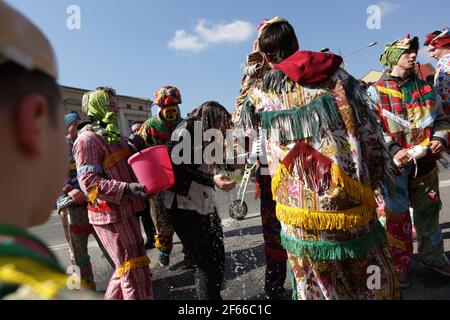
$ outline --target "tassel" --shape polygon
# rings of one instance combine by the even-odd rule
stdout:
[[[379,222],[375,222],[371,229],[367,234],[355,239],[340,241],[311,241],[301,240],[288,235],[283,230],[281,233],[281,238],[282,246],[290,253],[298,257],[306,255],[315,260],[334,260],[357,259],[365,256],[376,246],[385,241],[384,229]]]
[[[142,268],[148,266],[150,263],[150,259],[146,256],[142,256],[140,257],[132,258],[124,263],[119,267],[116,270],[116,276],[118,277],[122,277],[126,274],[125,273],[135,268]]]
[[[332,182],[335,187],[341,186],[347,195],[353,200],[359,201],[364,205],[371,207],[377,207],[374,193],[371,187],[367,186],[347,175],[343,171],[337,164],[333,163],[331,170]]]
[[[327,93],[303,107],[276,111],[267,111],[262,113],[262,127],[267,130],[267,134],[275,141],[287,142],[288,141],[302,140],[314,136],[320,138],[323,128],[334,127],[341,122],[333,96]]]
[[[278,167],[276,172],[272,178],[272,184],[271,189],[272,187],[272,192],[273,200],[276,201],[277,189],[278,191],[279,184],[284,178],[285,176],[289,174],[289,173],[286,167],[283,163],[279,163]]]
[[[287,206],[277,202],[276,211],[277,219],[285,224],[309,230],[350,230],[359,226],[365,225],[376,219],[375,207],[362,206],[338,211],[315,211],[302,208]]]

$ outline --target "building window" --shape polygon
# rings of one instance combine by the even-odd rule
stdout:
[[[132,109],[131,105],[129,104],[127,104],[126,107],[128,109]]]
[[[143,106],[140,106],[138,107],[140,111],[143,111]]]

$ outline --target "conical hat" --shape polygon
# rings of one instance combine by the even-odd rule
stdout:
[[[57,68],[56,59],[51,44],[42,32],[28,19],[19,13],[3,1],[0,1],[0,63],[7,61],[11,61],[16,63],[29,70],[38,70],[47,74],[56,79],[57,77]]]

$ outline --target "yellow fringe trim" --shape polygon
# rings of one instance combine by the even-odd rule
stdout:
[[[131,157],[131,151],[127,148],[123,148],[113,153],[106,157],[106,159],[104,160],[102,165],[103,169],[106,169],[112,166],[119,161],[129,157],[130,155]]]
[[[379,86],[378,88],[377,86],[378,91],[385,94],[402,99],[403,101],[404,97],[403,93],[393,89],[389,89],[384,87]]]
[[[371,187],[363,184],[360,182],[345,174],[341,168],[333,162],[331,169],[332,182],[335,187],[338,185],[342,187],[345,192],[352,200],[356,200],[361,201],[362,204],[371,207],[378,207],[375,199],[375,195]]]
[[[272,190],[273,200],[277,201],[276,200],[277,190],[278,190],[279,184],[284,177],[290,174],[284,164],[280,162],[279,164],[276,172],[272,178],[272,186],[271,184]]]
[[[388,243],[393,246],[403,251],[406,251],[406,246],[404,242],[395,238],[395,237],[390,234],[391,233],[386,232],[387,238]]]
[[[140,257],[134,258],[129,260],[124,263],[119,267],[116,270],[116,274],[118,277],[122,277],[126,274],[125,273],[132,269],[136,268],[140,268],[148,266],[150,263],[150,259],[146,256],[142,256]]]
[[[17,285],[30,287],[34,292],[46,300],[50,300],[54,298],[60,290],[66,288],[67,284],[68,276],[62,273],[59,273],[40,263],[27,258],[9,258],[5,259],[0,259],[0,282],[12,283]]]
[[[277,202],[276,210],[277,218],[282,222],[286,224],[310,230],[349,230],[358,226],[366,225],[376,218],[375,208],[366,206],[357,207],[340,211],[315,211],[302,208],[291,207],[278,203]]]
[[[371,207],[378,207],[375,199],[375,195],[371,187],[367,186],[347,175],[343,171],[339,166],[334,163],[333,162],[331,170],[332,182],[333,186],[341,186],[346,193],[352,200],[356,200],[361,201],[363,205]],[[272,188],[273,200],[277,201],[276,200],[277,191],[280,183],[285,177],[290,175],[287,169],[283,163],[279,163],[278,167],[276,172],[272,178]]]

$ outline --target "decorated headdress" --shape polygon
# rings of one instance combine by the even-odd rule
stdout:
[[[447,47],[445,46],[450,46],[450,31],[448,27],[445,27],[445,28],[438,30],[428,34],[426,37],[424,44],[426,46],[430,44],[435,47],[438,48]]]
[[[412,49],[419,50],[419,45],[418,36],[411,39],[409,33],[404,39],[395,41],[387,44],[382,55],[380,57],[380,63],[387,67],[391,68],[397,63],[400,58],[407,50]]]
[[[180,92],[177,87],[169,86],[164,86],[157,90],[154,95],[153,102],[154,104],[160,106],[158,107],[162,108],[173,105],[177,105],[182,103],[182,100]]]

